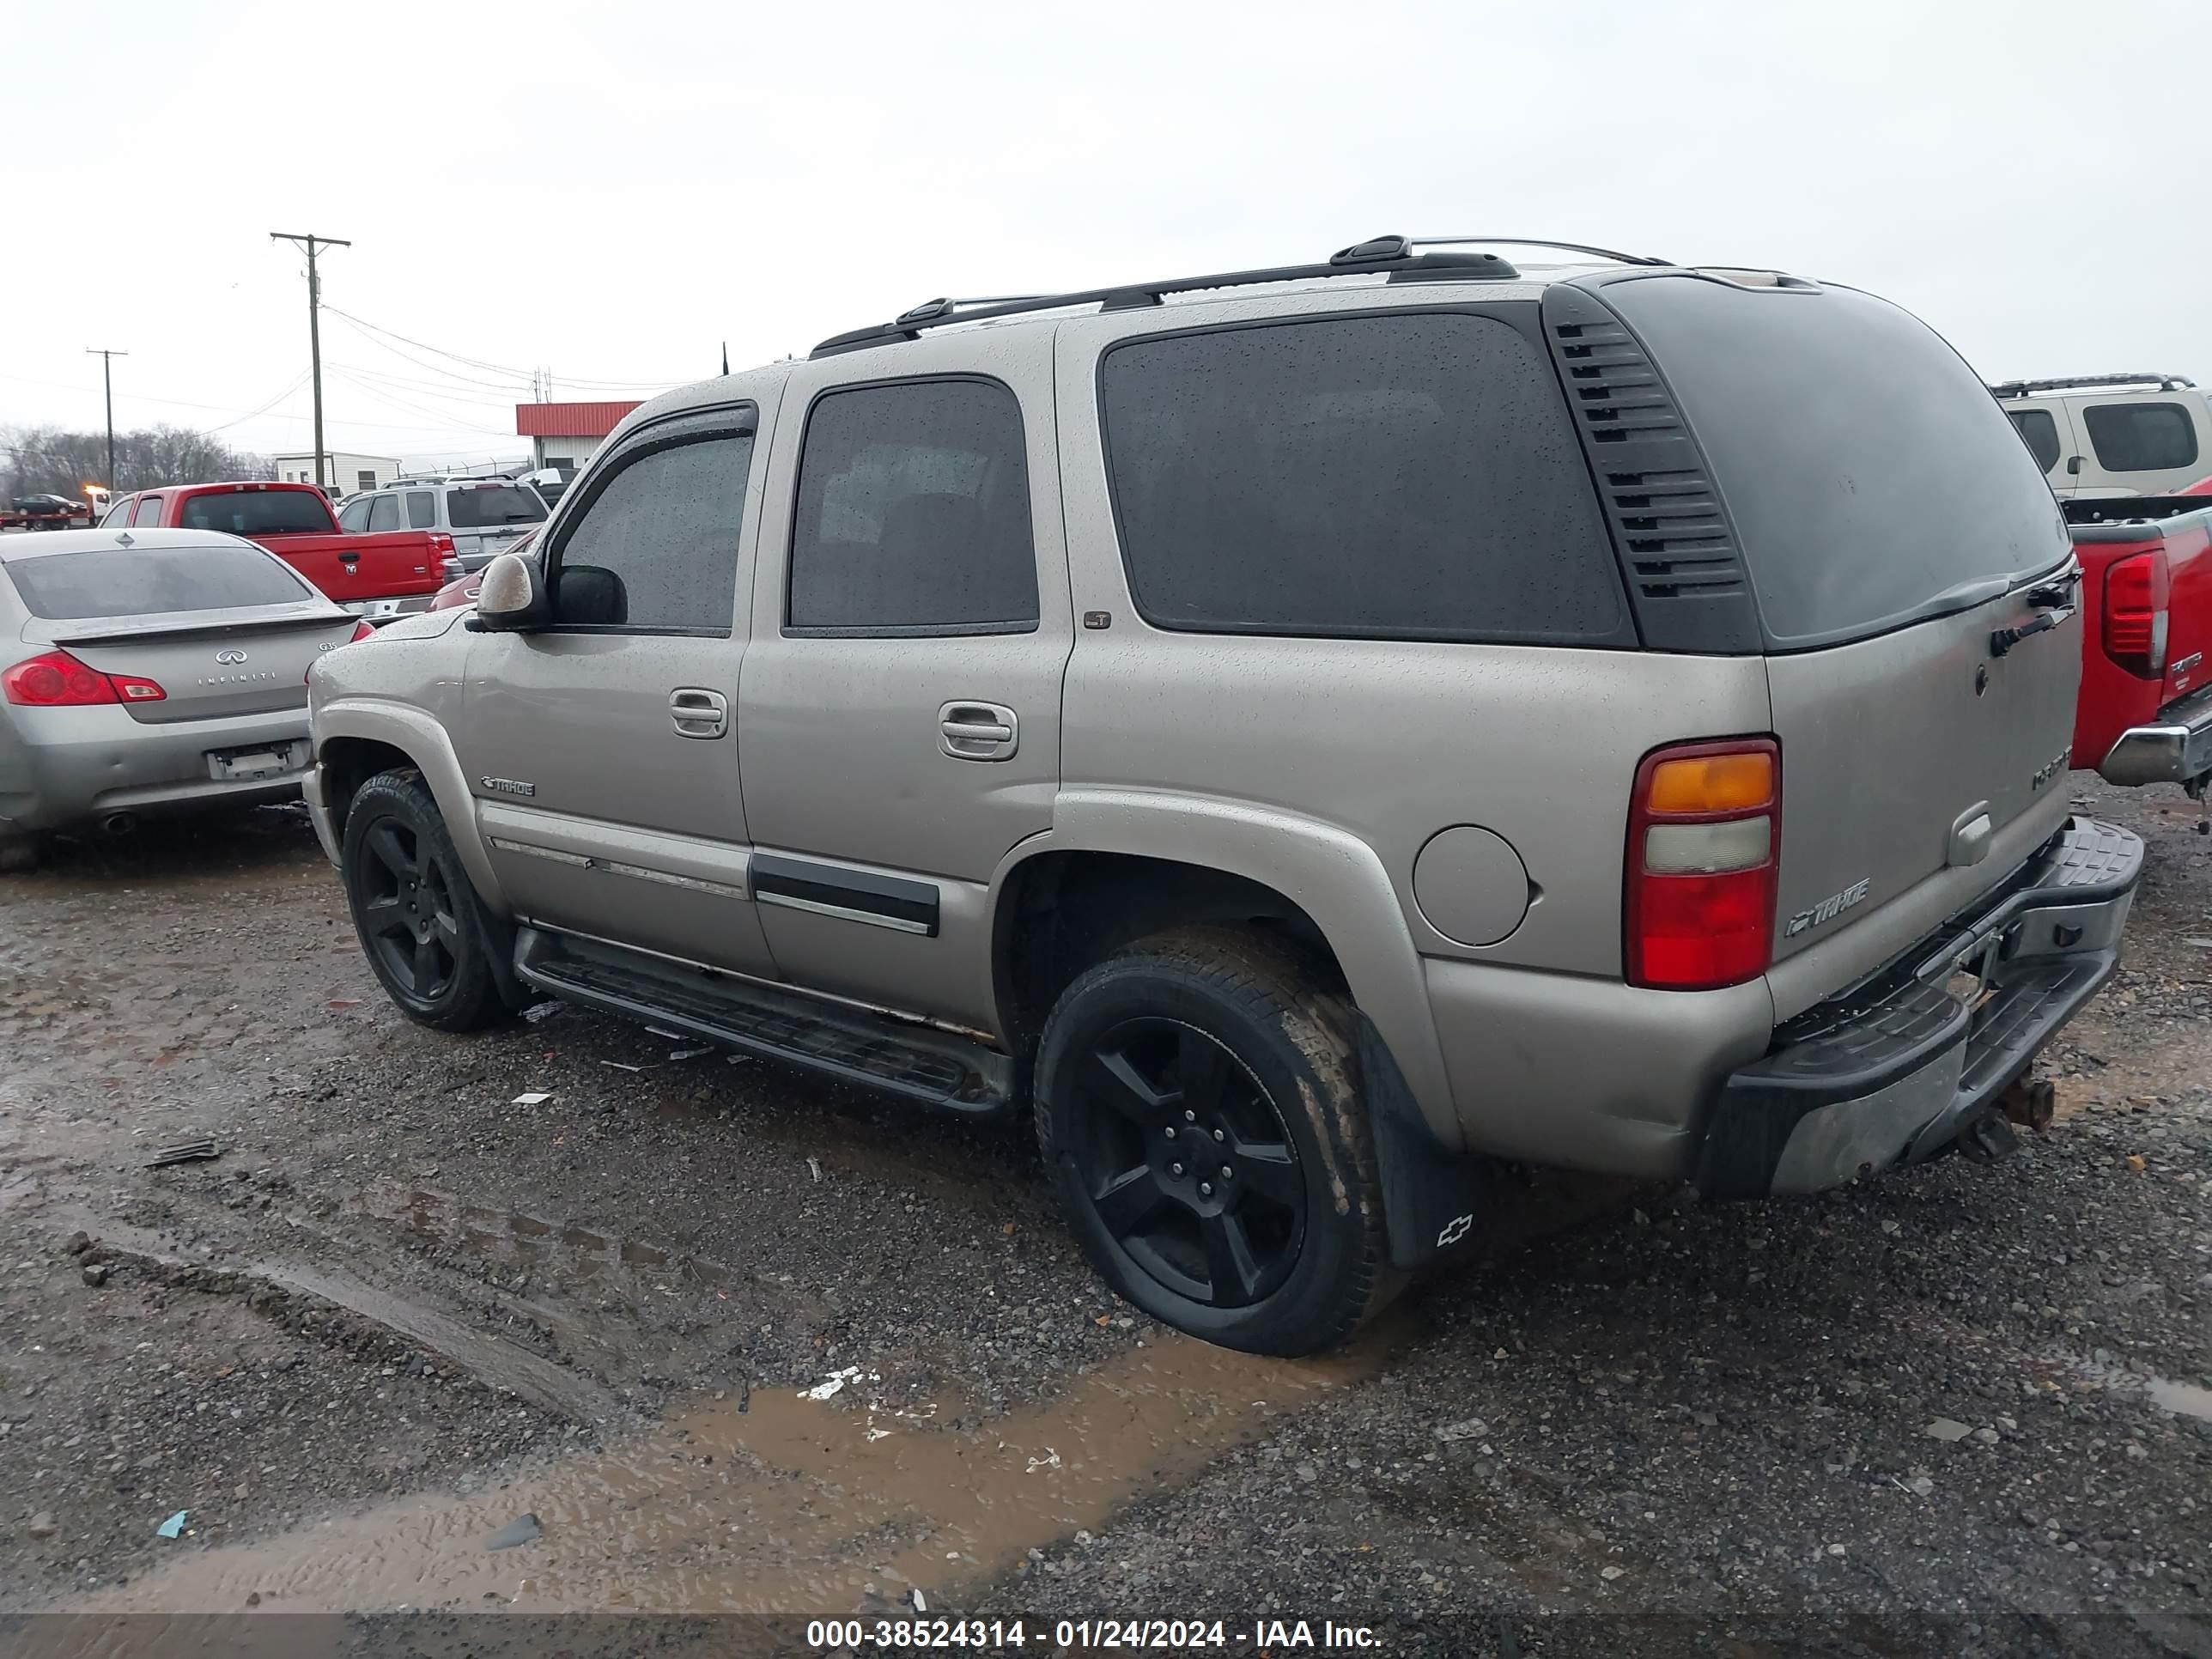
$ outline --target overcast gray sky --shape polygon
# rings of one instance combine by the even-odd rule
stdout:
[[[1309,259],[1377,232],[1551,234],[1691,261],[1770,265],[1875,289],[1923,315],[1989,375],[2157,368],[2212,381],[2211,6],[2205,0],[1812,4],[1145,3],[982,6],[653,0],[587,6],[108,0],[58,14],[33,0],[0,0],[7,220],[0,270],[0,425],[100,423],[100,362],[84,347],[117,346],[117,422],[210,426],[260,452],[308,447],[303,261],[271,229],[351,238],[325,264],[325,314],[331,446],[417,459],[519,454],[511,409],[542,365],[562,398],[611,397],[713,373],[726,338],[733,366],[768,360],[937,295],[1019,292]],[[82,230],[40,240],[33,228],[73,220]]]

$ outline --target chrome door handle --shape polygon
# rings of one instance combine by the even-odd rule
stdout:
[[[688,738],[713,739],[725,736],[728,722],[728,699],[723,693],[702,688],[679,688],[671,693],[670,708],[676,734]]]
[[[953,758],[976,761],[998,761],[1012,757],[1018,747],[1018,717],[1010,708],[986,702],[953,702],[942,704],[939,712],[941,750]]]

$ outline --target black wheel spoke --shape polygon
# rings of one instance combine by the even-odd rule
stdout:
[[[441,912],[435,919],[433,936],[449,956],[458,962],[460,946],[460,935],[458,923],[453,916]]]
[[[1116,1238],[1124,1238],[1143,1231],[1168,1200],[1149,1166],[1139,1166],[1115,1177],[1096,1200],[1100,1218]]]
[[[1204,1112],[1218,1108],[1235,1066],[1227,1050],[1212,1039],[1196,1030],[1185,1030],[1179,1041],[1176,1064],[1182,1107]]]
[[[1099,1053],[1097,1061],[1115,1086],[1109,1091],[1109,1103],[1121,1114],[1146,1124],[1153,1123],[1181,1103],[1177,1091],[1158,1088],[1136,1068],[1126,1050]]]
[[[368,850],[395,879],[404,881],[412,877],[416,871],[416,860],[408,851],[395,824],[388,822],[374,825],[365,840]]]
[[[417,940],[411,959],[413,987],[416,994],[427,998],[433,995],[442,976],[440,971],[440,953],[435,939],[427,938]]]
[[[1235,1146],[1236,1166],[1248,1192],[1283,1206],[1295,1208],[1304,1200],[1304,1185],[1291,1150],[1286,1144],[1239,1142]]]
[[[366,901],[362,907],[363,930],[374,937],[385,937],[407,933],[410,931],[404,903],[398,896],[385,896]]]
[[[1243,1304],[1250,1301],[1261,1275],[1242,1221],[1234,1212],[1218,1212],[1203,1218],[1200,1225],[1212,1301],[1218,1305]]]

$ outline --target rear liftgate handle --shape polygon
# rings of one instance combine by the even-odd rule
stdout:
[[[712,740],[726,735],[728,720],[728,697],[720,692],[702,688],[678,688],[671,693],[669,706],[676,734],[684,738]]]
[[[1018,747],[1018,717],[1012,709],[995,703],[959,701],[944,703],[939,709],[940,745],[943,753],[957,759],[987,762],[1006,760],[1014,756]]]

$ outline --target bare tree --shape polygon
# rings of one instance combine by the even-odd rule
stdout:
[[[274,474],[269,458],[231,450],[212,434],[165,426],[116,434],[116,494],[168,484],[272,477]],[[106,467],[106,436],[102,432],[78,433],[55,428],[27,428],[0,434],[0,495],[56,494],[76,497],[87,483],[101,481]]]

